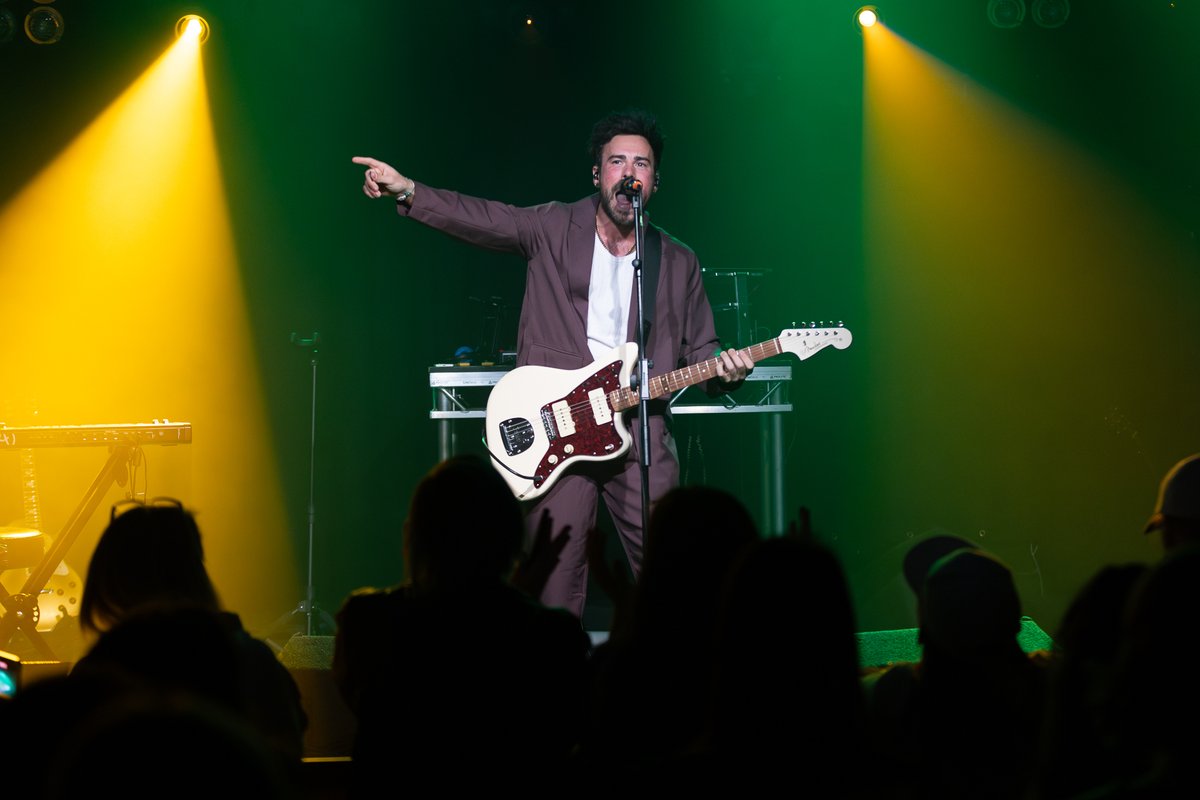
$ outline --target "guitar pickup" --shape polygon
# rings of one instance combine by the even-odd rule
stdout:
[[[592,390],[588,394],[588,398],[595,424],[598,426],[610,423],[612,420],[612,411],[607,399],[607,394],[603,388],[597,388]]]
[[[575,421],[572,415],[571,403],[564,399],[553,403],[550,407],[553,413],[553,418],[560,436],[570,436],[576,433]]]

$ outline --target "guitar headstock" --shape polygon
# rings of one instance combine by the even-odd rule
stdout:
[[[793,353],[803,360],[818,351],[829,346],[842,350],[850,346],[852,339],[852,333],[840,324],[833,327],[816,327],[815,323],[807,327],[801,327],[783,330],[777,338],[782,351]]]

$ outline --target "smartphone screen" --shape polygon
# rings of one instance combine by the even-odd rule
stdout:
[[[20,674],[21,662],[17,655],[0,650],[0,700],[9,699],[15,696],[20,686]]]

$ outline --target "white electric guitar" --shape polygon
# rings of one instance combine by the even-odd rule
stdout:
[[[598,461],[616,458],[627,451],[632,439],[621,413],[640,404],[639,393],[630,387],[630,376],[637,360],[638,344],[630,342],[613,349],[610,355],[580,369],[566,370],[530,365],[515,368],[498,381],[489,394],[486,413],[486,443],[495,465],[519,500],[533,499],[548,491],[565,469],[575,461]],[[753,363],[788,351],[803,360],[827,346],[845,350],[852,342],[851,332],[843,327],[786,329],[776,338],[738,351]],[[719,358],[713,358],[648,380],[650,400],[716,377]]]

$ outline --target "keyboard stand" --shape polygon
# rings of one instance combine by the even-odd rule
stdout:
[[[4,605],[5,613],[0,620],[0,648],[6,647],[15,633],[20,630],[41,655],[52,661],[59,660],[37,628],[39,610],[38,597],[45,589],[50,579],[112,485],[125,485],[129,466],[138,449],[137,444],[117,444],[112,446],[107,460],[88,490],[49,549],[21,587],[20,591],[12,594],[0,590],[0,605]]]

